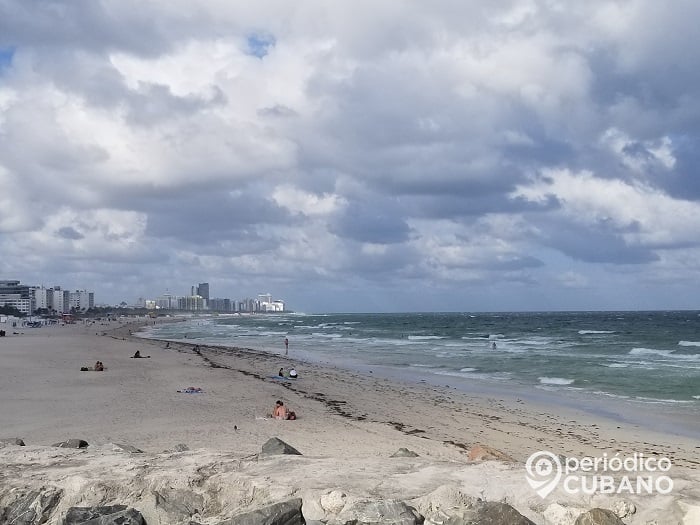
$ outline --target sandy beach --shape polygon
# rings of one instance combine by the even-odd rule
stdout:
[[[319,503],[323,495],[338,489],[349,498],[385,498],[415,501],[438,490],[457,492],[471,498],[508,503],[535,523],[573,523],[579,512],[595,507],[610,508],[631,502],[637,510],[624,516],[624,523],[700,523],[700,444],[694,438],[592,416],[588,413],[500,396],[463,394],[447,387],[412,384],[320,365],[296,362],[294,358],[241,349],[226,352],[210,347],[193,348],[185,343],[170,344],[133,337],[139,325],[112,322],[23,329],[0,339],[1,380],[0,385],[0,438],[21,438],[28,446],[7,445],[0,449],[2,486],[18,488],[36,483],[64,488],[66,495],[54,513],[57,519],[69,504],[108,504],[118,499],[141,510],[151,523],[169,523],[152,497],[153,485],[170,478],[170,486],[204,486],[203,471],[227,480],[228,489],[217,496],[229,502],[207,512],[198,508],[197,523],[218,523],[215,518],[292,496],[304,499],[304,515],[310,520],[324,520],[329,511]],[[673,491],[669,494],[570,494],[558,487],[543,499],[526,482],[524,463],[531,454],[544,450],[568,457],[641,454],[668,457],[672,463]],[[299,450],[303,456],[282,456],[259,461],[261,445],[276,436]],[[297,421],[278,421],[268,416],[278,398],[299,415]],[[55,449],[48,445],[76,437],[91,444],[84,450]],[[274,377],[280,367],[296,366],[301,376],[297,381],[281,381]],[[80,491],[91,480],[125,487],[123,491]],[[145,452],[125,456],[113,444],[129,444]],[[390,458],[401,446],[415,452],[418,457]],[[105,372],[79,371],[102,360]],[[182,393],[188,387],[202,388],[202,393]],[[149,359],[131,359],[136,350]],[[487,455],[477,445],[496,451]],[[151,469],[160,472],[156,482]]]

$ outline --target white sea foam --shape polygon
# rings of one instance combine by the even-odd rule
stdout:
[[[668,356],[673,352],[669,350],[661,350],[645,348],[634,348],[628,353],[631,355],[649,355],[647,356],[655,355]]]
[[[604,365],[610,368],[625,368],[629,366],[628,364],[622,363],[612,363],[610,364]]]
[[[437,375],[445,376],[458,377],[468,379],[479,379],[503,381],[510,379],[510,372],[498,372],[490,374],[488,373],[482,373],[466,372],[446,370],[441,370],[432,372]]]
[[[320,333],[315,333],[317,332],[311,334],[316,337],[335,339],[340,338],[341,338],[343,334],[335,333],[326,333],[328,334]]]
[[[428,336],[408,335],[408,340],[414,341],[435,340],[443,339],[446,337],[440,336]]]
[[[700,347],[700,342],[694,341],[679,341],[678,345],[680,346],[693,347]]]
[[[478,370],[475,368],[470,367],[466,367],[461,369],[460,368],[460,372],[472,372]]]
[[[656,355],[658,356],[680,360],[686,360],[695,361],[700,360],[700,354],[678,354],[671,350],[662,350],[643,348],[633,348],[629,353],[630,355],[645,356],[652,356]]]
[[[554,385],[569,385],[574,383],[574,379],[561,378],[555,377],[538,377],[539,381],[543,384]]]
[[[615,331],[605,330],[580,330],[579,329],[578,334],[582,335],[597,334],[610,334],[615,333]]]
[[[691,396],[695,399],[699,399],[700,401],[700,395],[696,395],[698,396]]]

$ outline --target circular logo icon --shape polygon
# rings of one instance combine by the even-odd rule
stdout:
[[[561,479],[562,473],[562,466],[559,457],[548,451],[539,451],[534,453],[527,459],[525,467],[526,471],[526,478],[531,487],[543,498],[552,492]]]

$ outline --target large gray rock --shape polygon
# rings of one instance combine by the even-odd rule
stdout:
[[[511,506],[507,504],[498,502],[486,502],[480,501],[475,503],[473,507],[460,509],[449,512],[450,517],[445,523],[445,525],[535,525],[533,522],[521,514]]]
[[[12,445],[25,446],[25,442],[20,438],[0,438],[0,444],[7,445]]]
[[[624,525],[624,522],[613,512],[609,510],[600,508],[594,508],[580,515],[576,520],[574,525]]]
[[[302,455],[298,450],[276,437],[275,437],[268,440],[262,447],[261,455],[278,455],[282,454],[297,455]]]
[[[0,524],[27,525],[35,525],[45,523],[58,504],[62,495],[62,491],[54,488],[45,488],[39,491],[30,491],[17,494],[17,498],[11,503],[5,507],[0,508]]]
[[[302,498],[297,498],[281,502],[233,517],[217,525],[305,525],[306,523],[301,510],[302,502]]]
[[[73,507],[69,508],[62,525],[145,525],[145,521],[140,512],[125,505],[115,505],[111,506],[81,507]]]
[[[132,454],[136,454],[143,453],[143,450],[128,444],[112,443],[112,450],[116,452],[124,452]]]
[[[195,515],[201,513],[204,507],[204,499],[202,495],[187,490],[177,489],[169,489],[171,490],[152,491],[155,498],[155,506],[166,513],[173,523],[177,522],[181,522],[186,518],[190,518]]]
[[[389,457],[395,458],[396,457],[418,457],[419,455],[415,452],[404,447],[401,447],[393,454]]]
[[[82,448],[86,448],[90,445],[87,442],[81,439],[68,439],[70,440],[63,441],[52,445],[53,447],[66,448],[75,448],[77,449]]]
[[[403,502],[395,500],[378,500],[376,501],[359,501],[346,505],[339,514],[328,522],[329,525],[416,525],[422,521],[412,509]]]

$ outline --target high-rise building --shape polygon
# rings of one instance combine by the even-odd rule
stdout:
[[[74,292],[69,292],[69,311],[73,309],[77,311],[84,310],[94,307],[94,293],[83,290],[77,290]]]
[[[204,299],[208,301],[210,297],[209,292],[209,283],[199,283],[196,290],[196,294],[192,294],[194,295],[198,295],[202,297]]]

